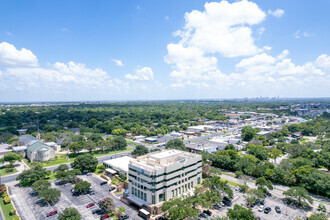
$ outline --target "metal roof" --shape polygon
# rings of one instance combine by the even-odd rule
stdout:
[[[27,150],[31,152],[40,148],[41,147],[47,147],[47,148],[49,147],[45,144],[38,141],[32,144],[27,147]]]

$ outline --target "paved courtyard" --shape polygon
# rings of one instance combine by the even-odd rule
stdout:
[[[53,210],[57,210],[60,214],[66,207],[73,207],[77,209],[81,213],[82,219],[89,220],[98,219],[101,217],[96,214],[92,215],[92,210],[97,209],[98,205],[97,204],[91,208],[86,208],[86,204],[93,202],[97,203],[101,199],[105,197],[111,197],[115,204],[116,208],[123,207],[125,208],[125,212],[129,215],[131,220],[139,220],[141,219],[137,214],[136,210],[133,209],[122,202],[115,196],[109,193],[110,184],[100,186],[100,182],[102,182],[102,180],[94,176],[82,176],[84,175],[78,177],[91,183],[93,190],[97,193],[94,195],[88,195],[72,196],[71,192],[72,186],[56,185],[55,182],[57,181],[51,181],[52,187],[61,190],[61,196],[59,200],[56,204],[52,205],[48,204],[44,202],[36,196],[28,195],[33,190],[29,187],[20,187],[17,185],[9,187],[9,192],[11,196],[13,202],[22,220],[28,220],[35,219],[39,220],[46,219],[47,212],[48,213]],[[48,219],[57,219],[58,215],[52,216],[47,218]]]

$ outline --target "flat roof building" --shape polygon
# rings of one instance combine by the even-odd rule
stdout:
[[[128,156],[123,156],[125,157],[121,157],[104,161],[103,164],[105,167],[107,172],[112,173],[110,174],[121,173],[125,173],[127,176],[128,172],[128,165],[131,160],[133,160],[133,158]]]
[[[202,156],[200,155],[194,154],[187,152],[171,149],[173,150],[166,150],[147,154],[136,158],[129,162],[129,192],[126,197],[128,201],[133,203],[142,208],[146,208],[151,214],[157,214],[161,213],[161,206],[163,202],[171,198],[180,196],[187,193],[187,194],[192,192],[194,187],[200,183],[202,179]]]

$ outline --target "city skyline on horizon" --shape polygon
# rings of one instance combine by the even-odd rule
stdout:
[[[330,3],[324,0],[317,3],[306,1],[302,4],[297,0],[288,2],[283,0],[269,2],[259,1],[187,1],[135,1],[127,2],[111,1],[100,1],[96,2],[82,1],[78,6],[74,2],[34,0],[28,3],[20,3],[16,1],[8,1],[0,3],[0,102],[49,102],[120,101],[228,99],[238,99],[264,97],[301,98],[328,98],[330,94],[330,48],[328,23]]]

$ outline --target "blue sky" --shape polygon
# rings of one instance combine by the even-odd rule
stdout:
[[[324,0],[315,2],[298,0],[236,1],[197,1],[193,0],[103,1],[53,1],[27,1],[8,0],[0,2],[0,102],[29,101],[123,100],[230,98],[267,96],[294,97],[330,97],[330,40],[329,17],[330,1]]]

